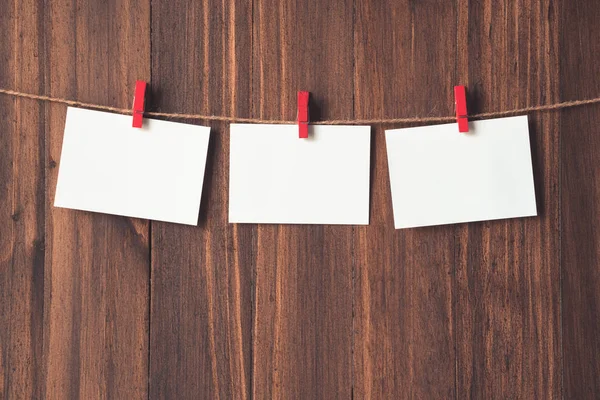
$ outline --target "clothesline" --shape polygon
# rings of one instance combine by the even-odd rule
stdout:
[[[533,106],[509,110],[470,114],[469,119],[474,120],[503,117],[538,112],[545,112],[600,103],[600,97],[596,98],[561,102],[557,103]],[[326,125],[361,125],[384,124],[429,123],[456,122],[456,116],[443,116],[441,117],[419,117],[397,118],[353,119],[346,119],[311,121],[311,124]],[[297,121],[275,119],[249,118],[230,116],[161,112],[150,111],[144,113],[145,116],[173,118],[193,120],[217,121],[247,123],[280,124],[293,124]],[[128,115],[132,115],[132,110],[128,109],[101,105],[88,103],[56,97],[26,93],[7,89],[0,88],[0,93],[16,97],[49,102],[71,106],[105,111]]]

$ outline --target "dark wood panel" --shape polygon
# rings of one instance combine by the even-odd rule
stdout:
[[[209,399],[249,398],[251,386],[252,260],[252,227],[232,226],[227,224],[228,196],[229,135],[227,123],[212,124],[207,167],[198,228],[165,223],[152,223],[152,247],[150,363],[150,398]],[[242,1],[226,2],[161,1],[153,1],[152,20],[152,75],[153,99],[149,106],[162,111],[248,116],[250,112],[251,24],[251,3]]]
[[[599,216],[600,114],[597,106],[529,116],[539,217],[395,231],[393,221],[383,126],[373,127],[371,224],[365,227],[234,225],[227,224],[229,141],[228,124],[213,124],[199,227],[189,227],[53,208],[66,107],[1,96],[0,101],[0,398],[560,398],[593,399],[600,393],[600,271],[600,241],[594,225]],[[256,0],[251,2],[90,0],[0,1],[0,87],[129,108],[136,78],[152,82],[148,106],[154,110],[294,119],[297,90],[311,90],[312,119],[398,117],[453,114],[452,85],[467,84],[471,113],[599,96],[600,5],[595,2],[410,1],[335,0],[331,2]]]
[[[355,227],[355,310],[354,383],[356,398],[454,398],[455,367],[453,297],[454,227],[435,227],[401,230],[394,229],[384,131],[384,126],[374,128],[372,158],[371,220],[369,227]],[[456,9],[452,3],[399,1],[377,2],[355,0],[356,79],[355,102],[357,118],[432,116],[451,114],[453,109],[453,86],[456,54]]]
[[[0,398],[42,398],[44,391],[43,383],[44,371],[43,340],[45,327],[43,323],[44,275],[45,266],[44,255],[44,223],[45,213],[44,176],[44,104],[2,96],[0,100]],[[15,2],[1,0],[0,8],[0,87],[17,88],[24,91],[39,92],[44,86],[43,23],[43,1],[31,1]]]
[[[563,112],[561,121],[560,186],[561,195],[559,200],[562,222],[560,231],[562,271],[562,310],[564,385],[564,397],[568,399],[597,399],[600,395],[600,234],[598,228],[600,220],[600,109],[597,105]],[[591,1],[582,3],[563,1],[560,9],[560,82],[561,100],[600,97],[600,25],[600,3]]]
[[[352,274],[353,262],[352,227],[318,226],[284,226],[260,225],[256,231],[255,267],[256,283],[254,304],[253,391],[254,398],[350,398],[352,387]],[[351,0],[291,2],[272,0],[255,0],[254,4],[253,57],[253,113],[255,117],[293,120],[296,116],[297,90],[311,91],[310,119],[351,118],[353,113],[353,5]]]
[[[457,394],[457,398],[561,398],[560,264],[559,259],[558,156],[560,132],[558,114],[530,115],[530,133],[539,217],[468,224],[457,227],[457,245],[455,249],[456,277]],[[465,0],[458,3],[461,11],[459,25],[467,28],[459,30],[457,78],[468,85],[471,112],[510,109],[558,101],[558,40],[556,3],[529,1],[514,3],[492,1],[471,2]]]
[[[47,365],[46,394],[48,398],[128,398],[135,399],[148,397],[149,228],[148,221],[54,208],[53,203],[61,149],[66,108],[61,105],[48,105],[45,119],[47,152],[46,157],[46,258],[44,307],[45,321],[44,344]],[[45,45],[39,48],[46,50],[46,94],[93,103],[130,108],[135,79],[149,79],[150,44],[149,29],[150,2],[109,0],[105,2],[60,0],[46,4]],[[106,161],[110,162],[111,155],[106,153]]]

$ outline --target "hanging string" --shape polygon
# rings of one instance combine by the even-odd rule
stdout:
[[[591,99],[568,101],[551,104],[541,105],[502,111],[488,112],[469,115],[469,120],[474,120],[503,117],[538,112],[546,112],[600,103],[600,97]],[[445,117],[420,117],[398,118],[354,119],[327,120],[311,122],[311,124],[326,125],[364,125],[387,124],[434,123],[453,122],[457,119],[454,115]],[[248,123],[279,124],[293,124],[297,121],[292,121],[256,118],[248,118],[229,116],[160,112],[145,112],[144,116],[197,120]],[[0,93],[16,97],[49,102],[71,106],[111,112],[126,115],[131,115],[133,110],[82,102],[62,98],[26,93],[0,88]]]

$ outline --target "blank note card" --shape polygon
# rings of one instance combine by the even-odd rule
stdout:
[[[68,107],[54,206],[60,207],[193,225],[197,225],[206,162],[210,128],[199,126],[149,119],[144,119],[142,128],[132,128],[132,116],[95,111]]]
[[[391,130],[385,131],[392,197],[394,220],[396,229],[414,227],[531,216],[537,215],[527,116],[469,122],[469,133],[459,133],[456,123],[450,124]]]
[[[315,224],[332,224],[365,225],[369,220],[369,186],[370,126],[309,126],[309,139],[299,139],[298,125],[231,124],[230,137],[230,174],[229,223]]]

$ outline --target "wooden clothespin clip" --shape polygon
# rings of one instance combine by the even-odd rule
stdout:
[[[133,121],[132,126],[135,128],[142,128],[143,117],[145,104],[145,94],[147,83],[141,80],[137,80],[136,82],[134,98],[133,109]]]
[[[469,132],[468,119],[467,107],[466,98],[466,91],[465,86],[455,86],[454,89],[455,98],[456,114],[459,132],[464,133]]]
[[[308,134],[309,112],[308,108],[309,98],[309,92],[303,91],[298,91],[298,109],[297,118],[299,129],[299,138],[308,138]]]

